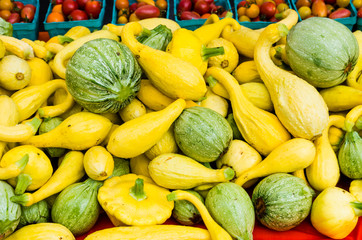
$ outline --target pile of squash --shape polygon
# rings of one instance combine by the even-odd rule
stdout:
[[[351,32],[343,25],[330,19],[312,18],[299,23],[297,13],[289,8],[283,14],[284,19],[263,29],[252,30],[242,26],[234,19],[211,15],[201,27],[193,31],[181,28],[172,20],[159,18],[127,23],[124,27],[108,24],[101,30],[91,33],[87,28],[79,26],[72,28],[63,36],[56,36],[45,42],[0,35],[0,239],[71,239],[86,234],[95,224],[103,210],[115,227],[93,232],[84,239],[142,239],[205,240],[252,239],[255,220],[274,231],[288,231],[309,217],[316,230],[332,239],[342,239],[352,232],[362,214],[362,92],[362,31]],[[348,189],[338,188],[341,176],[349,183]],[[172,216],[180,225],[163,225]],[[201,222],[205,224],[206,229],[193,226]]]

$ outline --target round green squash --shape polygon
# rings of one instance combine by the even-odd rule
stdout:
[[[205,204],[213,219],[225,229],[233,238],[243,240],[252,240],[253,236],[252,234],[255,223],[255,216],[253,204],[247,192],[240,186],[231,182],[220,183],[213,187],[208,193],[205,200]]]
[[[264,226],[277,231],[286,231],[298,225],[308,216],[311,209],[314,192],[306,183],[303,179],[294,176],[286,173],[276,173],[266,177],[257,184],[252,193],[252,200],[255,210],[257,218]]]
[[[127,105],[136,95],[139,90],[142,71],[137,61],[127,46],[114,40],[102,38],[86,42],[76,51],[69,61],[66,68],[66,82],[68,90],[75,100],[80,105],[89,111],[95,113],[103,113],[108,112],[115,113]]]
[[[20,221],[18,227],[19,228],[20,228],[27,225],[32,224],[40,223],[49,222],[50,218],[50,207],[45,199],[29,206],[21,206],[21,214]]]
[[[96,181],[89,178],[83,182],[75,183],[69,186],[62,191],[56,198],[51,210],[51,217],[53,222],[61,224],[68,228],[75,236],[78,236],[85,233],[91,229],[95,224],[98,219],[100,212],[101,207],[100,206],[97,199],[98,189],[102,186],[103,182]]]
[[[286,53],[290,66],[295,73],[315,87],[326,88],[340,84],[346,79],[349,72],[352,71],[358,59],[359,51],[358,43],[355,37],[347,27],[337,21],[327,18],[318,17],[314,18],[309,18],[298,23],[291,29],[287,36],[286,45]]]
[[[6,238],[8,236],[16,229],[19,223],[21,214],[21,206],[18,204],[11,201],[10,198],[15,195],[13,187],[11,185],[4,181],[0,181],[0,239]]]
[[[211,162],[216,160],[227,148],[233,136],[233,133],[229,123],[224,117],[215,111],[205,107],[193,106],[195,107],[187,108],[183,111],[175,122],[174,129],[175,141],[182,152],[189,157],[200,162]]]
[[[340,170],[343,174],[349,178],[354,179],[362,179],[362,139],[359,134],[359,133],[355,131],[346,132],[342,144],[339,149],[338,155],[338,159]]]
[[[202,218],[199,212],[195,206],[193,204],[186,200],[175,200],[174,204],[174,208],[172,212],[172,217],[178,222],[183,225],[191,226],[201,222]],[[204,202],[204,198],[197,192],[193,190],[184,190],[193,194],[197,197],[203,202]]]

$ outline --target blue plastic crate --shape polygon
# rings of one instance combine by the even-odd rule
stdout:
[[[348,7],[346,8],[349,9],[351,12],[351,16],[346,18],[342,18],[334,19],[337,21],[343,24],[351,30],[352,30],[354,26],[357,22],[357,12],[355,8],[352,3],[352,0],[350,0],[350,3]],[[297,10],[297,8],[295,4],[296,2],[296,0],[292,0],[291,2],[293,9],[297,11],[299,19],[299,21],[303,21],[302,20]]]
[[[112,24],[119,25],[126,25],[124,24],[118,24],[117,22],[118,16],[118,12],[115,5],[115,1],[114,1],[112,13]],[[166,18],[170,19],[170,10],[171,6],[170,1],[167,1],[167,7]],[[130,5],[137,2],[136,0],[129,0],[129,3]]]
[[[47,23],[46,20],[48,16],[51,12],[53,7],[50,3],[43,23],[44,25],[44,29],[49,32],[50,37],[51,37],[59,35],[63,35],[71,28],[77,26],[83,26],[89,28],[91,32],[92,31],[101,29],[103,25],[103,20],[105,12],[106,4],[106,0],[102,0],[102,9],[99,15],[98,19],[94,19],[75,21],[71,21],[57,22]]]
[[[241,25],[247,27],[251,29],[259,29],[264,28],[274,22],[262,21],[257,21],[253,22],[243,21],[244,22],[238,21]],[[240,19],[239,18],[237,11],[237,6],[241,1],[245,1],[243,0],[234,0],[234,15],[236,20]],[[290,0],[286,0],[285,3],[288,4],[289,8],[292,8],[292,6],[289,1]]]
[[[177,7],[180,1],[181,0],[174,0],[174,11],[175,21],[183,28],[189,29],[190,30],[194,30],[200,27],[205,23],[206,19],[201,19],[183,20],[179,19],[177,15]],[[230,2],[227,0],[215,0],[215,4],[223,6],[226,10],[231,11],[232,11],[231,8]]]
[[[356,23],[357,30],[362,30],[362,18],[358,18],[357,16],[357,25]]]
[[[13,26],[13,36],[19,39],[26,38],[31,40],[35,40],[38,38],[39,22],[39,12],[40,8],[38,0],[20,0],[24,5],[28,4],[32,4],[37,7],[36,8],[36,12],[35,12],[33,21],[30,23],[16,23],[12,24]]]

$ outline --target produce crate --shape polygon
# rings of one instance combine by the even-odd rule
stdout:
[[[251,29],[257,29],[264,28],[274,22],[264,21],[257,21],[253,22],[243,21],[244,22],[238,21],[241,25],[247,27]],[[234,0],[234,15],[236,20],[240,19],[239,18],[237,11],[237,6],[242,0]],[[288,4],[289,8],[292,8],[292,6],[289,0],[286,0],[285,3]]]
[[[349,9],[351,12],[351,16],[347,18],[342,18],[334,19],[337,21],[343,24],[351,30],[352,30],[354,26],[357,22],[357,12],[353,4],[352,5],[352,0],[350,0],[350,3],[348,7],[346,8]],[[299,17],[299,21],[303,21],[302,20],[297,10],[297,8],[295,4],[296,2],[296,0],[291,0],[291,2],[293,9],[297,11]]]
[[[126,25],[124,24],[119,24],[117,23],[118,15],[117,17],[118,12],[115,5],[115,1],[114,1],[112,13],[112,24],[119,25]],[[167,0],[167,7],[166,18],[170,19],[170,15],[171,1]],[[138,1],[134,0],[129,0],[129,3],[130,5]]]
[[[174,0],[174,11],[175,21],[183,28],[189,29],[190,30],[194,30],[198,28],[204,24],[206,20],[207,19],[200,19],[186,20],[182,20],[178,18],[177,13],[177,7],[180,1],[181,0]],[[215,0],[215,4],[223,6],[226,10],[232,11],[232,9],[229,1],[227,0]]]
[[[13,36],[19,39],[26,38],[31,40],[35,40],[38,38],[39,22],[39,17],[40,5],[38,0],[20,0],[24,5],[28,4],[32,4],[36,6],[36,12],[35,12],[33,21],[30,23],[16,23],[12,24],[13,26]]]
[[[90,29],[90,31],[98,30],[102,28],[103,24],[103,20],[105,12],[106,4],[106,0],[102,0],[102,9],[99,15],[98,19],[93,19],[77,21],[71,21],[57,22],[47,23],[46,20],[48,16],[51,12],[53,7],[50,3],[43,23],[44,25],[44,29],[49,32],[50,37],[56,36],[59,35],[63,35],[71,28],[75,26],[84,26]]]

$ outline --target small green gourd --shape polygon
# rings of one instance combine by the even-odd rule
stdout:
[[[55,117],[53,118],[46,118],[41,124],[38,131],[39,131],[39,135],[50,131],[59,125],[63,120],[63,119],[59,117]],[[49,148],[45,148],[45,150],[49,155],[51,157],[60,157],[64,155],[66,149],[62,148],[52,147],[47,147]]]
[[[346,132],[342,145],[340,147],[338,154],[338,160],[341,172],[349,178],[354,179],[362,179],[362,139],[357,131],[352,131],[350,132]]]
[[[197,209],[193,204],[186,200],[175,200],[174,204],[174,208],[172,212],[172,217],[179,223],[183,225],[187,225],[189,226],[194,225],[201,222],[202,220],[201,216],[198,210]],[[204,202],[204,198],[197,192],[193,190],[185,190],[193,194],[197,197],[203,202]]]
[[[42,223],[49,222],[50,220],[50,207],[47,201],[46,200],[42,200],[30,206],[21,206],[21,214],[20,221],[18,227],[19,228],[31,224]]]
[[[143,34],[143,38],[142,36],[137,37],[137,40],[143,44],[153,48],[159,50],[165,51],[167,46],[171,40],[172,38],[172,32],[167,26],[160,24],[153,29],[149,31],[149,34]]]

